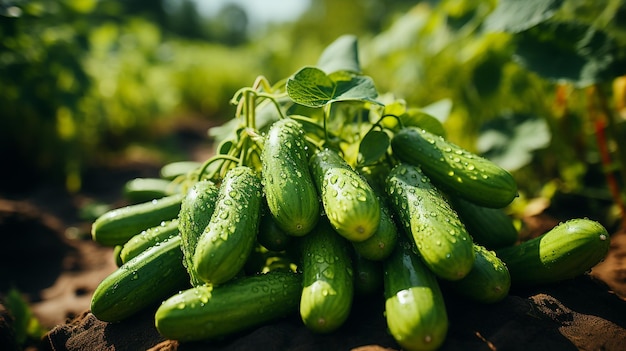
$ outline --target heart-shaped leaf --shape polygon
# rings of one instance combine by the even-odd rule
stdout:
[[[390,139],[388,134],[382,131],[375,130],[371,130],[361,140],[359,147],[359,164],[364,165],[370,165],[376,163],[386,152],[390,144]]]
[[[315,67],[304,67],[287,80],[286,86],[289,97],[296,103],[311,107],[321,107],[329,103],[340,101],[367,101],[381,104],[374,99],[378,96],[372,79],[366,76],[355,74],[345,71],[339,71],[329,75],[320,69]]]

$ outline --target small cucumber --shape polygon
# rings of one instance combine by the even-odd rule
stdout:
[[[291,235],[300,236],[307,234],[315,226],[320,214],[320,209],[318,197],[308,166],[307,148],[302,125],[298,122],[288,117],[277,121],[272,124],[265,139],[264,145],[261,157],[262,165],[262,177],[263,187],[268,207],[279,227]]]
[[[388,257],[396,244],[398,233],[396,225],[391,216],[390,211],[387,206],[383,201],[379,199],[381,211],[379,225],[373,235],[364,241],[356,242],[352,242],[355,251],[361,256],[369,260],[381,261]]]
[[[266,205],[264,204],[259,227],[259,231],[257,234],[257,242],[270,251],[277,251],[275,252],[283,251],[287,249],[293,237],[283,230],[276,222]]]
[[[367,259],[357,253],[352,256],[354,280],[354,290],[355,296],[371,296],[383,292],[383,276],[382,261],[376,261]]]
[[[425,266],[410,240],[404,239],[399,241],[389,258],[383,262],[384,276],[385,314],[387,325],[391,334],[404,350],[414,351],[421,350],[436,350],[442,345],[446,337],[449,325],[445,302],[438,281],[431,271]]]
[[[163,166],[160,170],[160,177],[167,180],[172,180],[180,176],[185,175],[198,169],[202,166],[202,163],[197,162],[193,161],[176,161],[167,164]]]
[[[351,241],[363,241],[372,236],[378,227],[381,213],[378,197],[367,181],[351,168],[348,164],[335,150],[325,149],[313,155],[310,162],[314,180],[321,198],[325,213],[334,229],[341,235]]]
[[[98,319],[108,322],[115,322],[123,320],[148,307],[157,304],[178,290],[188,287],[189,278],[182,264],[182,253],[180,249],[180,236],[175,236],[159,245],[153,246],[124,264],[104,279],[98,286],[92,295],[91,304],[91,311]]]
[[[513,245],[518,241],[518,232],[514,225],[513,220],[501,208],[491,208],[480,206],[455,196],[449,197],[450,203],[458,215],[475,242],[489,249],[496,249]]]
[[[123,190],[124,197],[130,202],[136,204],[168,196],[177,193],[177,187],[168,180],[160,178],[135,178],[125,183]]]
[[[572,219],[558,225],[542,235],[524,242],[518,245],[503,248],[496,251],[497,255],[507,266],[511,276],[512,284],[529,285],[552,283],[573,278],[583,274],[600,262],[606,257],[610,244],[610,238],[606,229],[598,222],[587,219]]]
[[[182,201],[181,208],[178,218],[179,223],[178,227],[182,240],[181,247],[184,259],[183,263],[187,270],[190,277],[192,286],[197,286],[205,283],[198,277],[193,268],[193,258],[198,241],[207,226],[214,211],[215,205],[218,195],[218,188],[212,181],[206,180],[201,180],[191,187]]]
[[[387,193],[392,201],[392,206],[404,226],[406,231],[410,233],[425,263],[438,277],[448,280],[457,280],[463,278],[471,269],[475,256],[473,249],[473,241],[455,212],[444,198],[442,193],[432,184],[427,176],[416,166],[400,163],[391,170],[387,179]]]
[[[180,210],[182,200],[185,195],[179,194],[175,194],[163,198],[119,208],[108,211],[96,219],[92,225],[91,232],[93,240],[104,246],[113,246],[123,244],[135,235],[140,233],[144,230],[158,225],[163,221],[171,220],[177,217]]]
[[[178,220],[172,220],[170,221],[165,221],[157,226],[148,229],[134,236],[121,247],[120,258],[123,264],[125,263],[150,247],[158,245],[172,237],[179,234],[178,225]]]
[[[155,313],[155,324],[158,331],[164,338],[182,341],[216,340],[232,335],[297,312],[299,298],[302,287],[302,278],[300,274],[285,272],[269,272],[269,273],[235,279],[223,285],[217,286],[199,286],[181,292],[164,301]]]
[[[306,327],[310,330],[317,333],[327,333],[338,329],[347,319],[351,310],[354,292],[353,269],[350,254],[350,247],[348,242],[333,230],[326,219],[321,219],[312,232],[302,238],[302,260],[301,269],[303,273],[303,285],[300,303],[300,315]]]
[[[450,142],[444,138],[431,133],[425,130],[413,127],[406,127],[394,134],[391,143],[393,155],[402,161],[421,167],[437,186],[449,193],[485,207],[502,208],[508,205],[517,195],[517,184],[511,174],[491,161],[468,151]]]
[[[474,245],[474,249],[476,256],[472,270],[463,279],[446,283],[459,295],[478,302],[485,303],[495,303],[505,298],[508,294],[511,284],[511,280],[509,272],[505,264],[496,256],[495,252],[487,250],[484,246]]]
[[[224,177],[218,191],[218,196],[214,211],[204,231],[198,240],[193,259],[193,267],[198,277],[204,282],[216,285],[226,282],[235,276],[243,267],[255,243],[259,224],[262,195],[261,194],[261,181],[251,168],[244,166],[238,166],[229,170]]]

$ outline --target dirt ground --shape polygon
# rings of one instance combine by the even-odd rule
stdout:
[[[92,293],[100,281],[116,268],[111,248],[100,247],[83,234],[89,232],[90,222],[80,218],[79,209],[94,199],[106,203],[120,203],[122,185],[126,180],[141,176],[155,176],[158,171],[157,165],[137,164],[121,168],[94,171],[86,175],[84,187],[80,194],[69,195],[57,187],[43,185],[27,189],[0,189],[0,234],[2,238],[0,261],[0,295],[13,286],[19,289],[44,327],[50,330],[43,339],[33,342],[27,350],[82,350],[179,350],[183,351],[206,350],[401,350],[386,330],[383,309],[384,302],[380,296],[356,301],[350,319],[339,331],[326,335],[316,335],[308,331],[294,315],[217,343],[180,343],[162,339],[153,326],[153,309],[120,323],[111,324],[98,321],[88,310]],[[529,288],[513,288],[506,299],[496,304],[486,305],[474,303],[446,294],[450,328],[443,350],[626,350],[626,231],[613,231],[611,239],[611,249],[606,259],[588,274],[566,282]],[[565,218],[557,218],[541,213],[523,218],[527,232],[536,234],[546,230]],[[0,350],[14,351],[9,327],[11,320],[0,304]]]

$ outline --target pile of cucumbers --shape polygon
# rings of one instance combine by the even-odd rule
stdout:
[[[516,227],[504,210],[517,196],[517,184],[511,174],[492,162],[450,142],[436,119],[419,110],[406,108],[396,100],[386,103],[358,97],[315,106],[289,90],[289,84],[300,83],[291,78],[272,87],[263,78],[234,95],[238,108],[229,129],[225,127],[215,155],[203,163],[186,161],[163,166],[160,179],[133,179],[123,190],[132,204],[106,212],[92,224],[92,238],[100,244],[114,247],[119,268],[103,280],[92,296],[91,312],[102,321],[118,322],[147,309],[153,309],[156,328],[165,338],[186,341],[222,339],[289,315],[299,314],[304,325],[317,334],[337,331],[348,319],[355,296],[363,295],[383,305],[389,332],[405,350],[435,350],[443,344],[449,326],[443,292],[483,303],[495,303],[506,297],[512,284],[543,284],[572,278],[588,271],[605,257],[609,248],[609,234],[601,224],[585,218],[568,220],[539,237],[520,243]],[[340,75],[328,75],[338,88],[347,81],[364,82],[360,73],[342,71]]]

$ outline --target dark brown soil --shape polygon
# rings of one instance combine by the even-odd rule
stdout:
[[[40,341],[34,341],[28,350],[130,350],[300,350],[401,350],[386,330],[381,296],[360,299],[355,302],[351,318],[339,331],[326,335],[316,335],[307,330],[295,315],[216,343],[180,343],[161,338],[153,325],[154,308],[121,323],[112,324],[99,321],[89,311],[90,296],[100,281],[116,268],[111,248],[100,247],[87,237],[78,235],[88,233],[91,221],[79,217],[79,208],[96,199],[106,203],[120,204],[122,183],[135,176],[156,176],[158,167],[148,164],[118,169],[100,170],[86,177],[84,190],[80,194],[68,195],[62,189],[45,185],[4,196],[0,193],[0,234],[2,238],[0,261],[0,294],[4,294],[10,287],[16,287],[30,303],[33,312],[50,332]],[[451,325],[443,350],[625,350],[626,341],[626,232],[614,230],[610,252],[606,259],[588,274],[566,282],[529,288],[513,288],[506,299],[496,304],[484,305],[463,300],[450,294],[445,295]],[[524,218],[527,233],[539,233],[550,228],[563,219],[540,214]],[[15,350],[10,333],[11,318],[0,303],[0,350]]]

